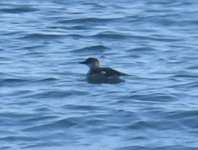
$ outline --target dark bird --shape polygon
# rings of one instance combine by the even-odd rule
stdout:
[[[89,83],[105,83],[114,84],[124,82],[124,80],[120,78],[122,76],[127,75],[123,73],[118,71],[111,68],[104,67],[100,67],[100,64],[98,59],[90,57],[91,58],[89,58],[84,61],[79,63],[87,65],[89,68],[89,72],[88,70],[87,76],[86,78]]]

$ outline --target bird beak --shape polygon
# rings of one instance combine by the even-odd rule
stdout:
[[[84,61],[82,62],[78,62],[81,64],[86,64],[86,62]]]

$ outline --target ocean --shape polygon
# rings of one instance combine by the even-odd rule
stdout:
[[[198,144],[198,12],[198,1],[194,0],[132,0],[117,0],[113,1],[97,0],[88,1],[84,0],[25,0],[21,1],[15,0],[0,0],[0,134],[0,150],[7,150],[139,150],[198,150]],[[103,66],[107,66],[128,74],[128,76],[124,77],[125,82],[117,84],[89,84],[85,79],[88,68],[78,62],[90,57],[97,57]]]

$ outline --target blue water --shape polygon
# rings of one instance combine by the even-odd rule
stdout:
[[[130,0],[116,0],[111,2],[95,0],[90,1],[82,0],[26,0],[22,1],[14,0],[0,0],[0,150],[117,150],[198,150],[198,0],[192,0]],[[125,82],[118,84],[88,84],[85,79],[88,68],[77,63],[91,56],[99,58],[103,66],[112,67],[129,75],[125,77]]]

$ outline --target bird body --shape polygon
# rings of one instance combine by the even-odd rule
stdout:
[[[91,58],[86,59],[83,63],[82,61],[81,64],[86,64],[89,68],[89,72],[88,70],[87,76],[86,78],[89,83],[108,83],[113,84],[123,82],[125,81],[119,77],[122,77],[120,76],[127,75],[123,73],[118,71],[111,68],[105,67],[100,67],[100,63],[99,63],[98,59],[90,57]]]

